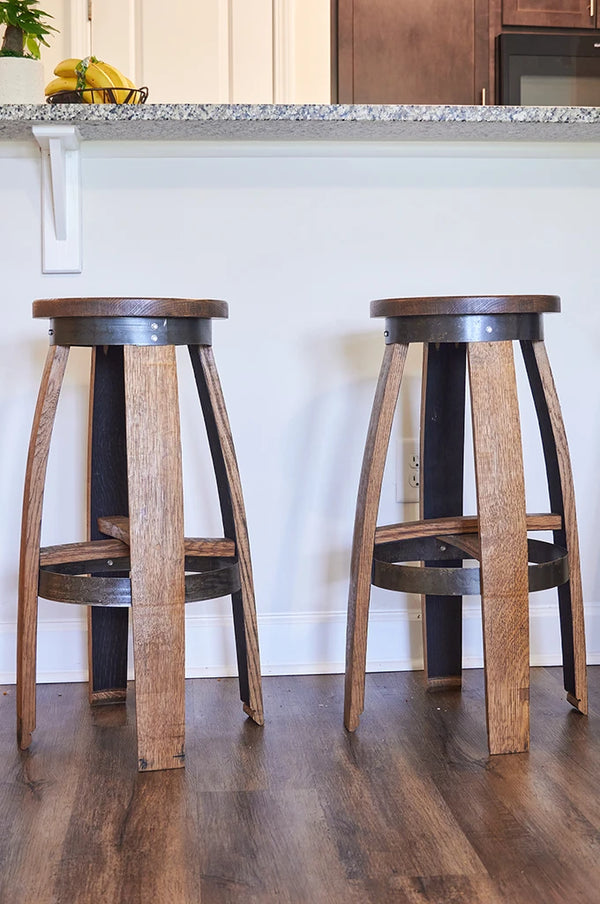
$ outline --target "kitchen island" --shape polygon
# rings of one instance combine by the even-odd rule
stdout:
[[[600,205],[600,109],[592,108],[148,105],[137,107],[0,106],[2,313],[5,326],[0,357],[0,415],[3,423],[0,534],[0,674],[5,682],[14,678],[18,530],[27,441],[46,344],[44,324],[30,320],[34,297],[101,295],[164,295],[225,298],[230,304],[230,321],[215,325],[215,350],[228,403],[245,493],[254,562],[262,660],[265,674],[342,671],[348,568],[360,460],[382,348],[381,325],[367,316],[370,298],[397,295],[544,293],[562,295],[563,313],[546,317],[546,334],[570,441],[577,494],[590,661],[600,661],[600,589],[595,540],[600,520],[596,475],[600,433],[600,317],[597,304],[597,211]],[[49,545],[84,538],[85,430],[88,364],[84,351],[73,353],[49,465],[43,541]],[[42,273],[42,224],[49,216],[40,203],[40,147],[45,129],[70,129],[76,138],[66,152],[77,156],[81,170],[81,272]],[[419,599],[374,590],[369,652],[370,669],[418,668],[421,660]],[[184,459],[190,462],[185,498],[187,535],[219,533],[218,504],[197,474],[210,465],[191,374],[181,381]],[[85,625],[79,611],[47,602],[40,610],[39,680],[81,680],[85,674]],[[188,606],[187,661],[189,675],[231,674],[235,667],[228,600]],[[391,455],[384,481],[381,520],[389,523],[415,514],[402,484],[402,448],[417,432],[419,359],[413,354],[399,408],[396,442],[398,464]],[[561,661],[555,593],[531,597],[533,662],[546,665]],[[547,509],[534,420],[523,403],[529,510]],[[465,665],[481,662],[481,630],[478,599],[465,601]],[[467,462],[466,512],[473,510],[473,478]]]

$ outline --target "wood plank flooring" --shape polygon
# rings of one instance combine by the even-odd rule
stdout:
[[[0,688],[0,901],[15,904],[261,904],[544,904],[593,904],[600,901],[600,666],[590,669],[590,716],[587,720],[565,703],[559,669],[531,670],[531,751],[527,754],[487,757],[482,671],[465,671],[463,692],[426,693],[422,673],[368,674],[365,710],[357,733],[348,735],[342,727],[343,676],[264,678],[266,724],[262,729],[243,715],[235,679],[186,681],[187,733],[185,770],[137,774],[134,703],[89,709],[86,684],[39,686],[38,723],[31,749],[19,753],[14,736],[15,689]]]

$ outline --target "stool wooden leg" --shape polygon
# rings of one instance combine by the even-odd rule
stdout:
[[[374,400],[363,459],[355,519],[348,607],[344,723],[347,730],[353,731],[357,728],[364,705],[367,635],[372,566],[376,526],[383,475],[392,425],[407,353],[408,345],[395,343],[386,346]]]
[[[241,483],[232,436],[221,386],[211,346],[190,346],[189,350],[207,431],[217,484],[225,537],[235,540],[239,566],[241,586],[240,591],[232,595],[233,616],[240,689],[240,695],[245,713],[260,726],[264,721],[258,634],[251,560],[246,518]]]
[[[554,533],[554,543],[568,550],[569,564],[569,581],[558,588],[563,660],[564,685],[569,702],[582,713],[587,713],[587,686],[584,614],[574,490],[568,446],[558,398],[545,347],[542,341],[523,341],[521,345],[539,422],[547,474],[551,511],[563,515],[563,529]]]
[[[421,491],[420,495],[421,519],[434,519],[439,517],[463,515],[463,485],[466,348],[465,343],[457,344],[427,344],[424,349],[421,439]],[[426,679],[430,689],[460,687],[462,668],[462,598],[458,596],[429,596],[422,596],[424,654]],[[444,567],[461,567],[462,560],[444,561]],[[426,562],[427,567],[435,564]]]
[[[126,346],[124,350],[128,481],[130,516],[130,550],[137,734],[138,738],[138,766],[141,771],[181,767],[184,762],[185,707],[185,658],[184,654],[185,598],[183,501],[179,414],[175,350],[174,346],[144,347]]]
[[[51,438],[60,391],[69,354],[69,347],[51,346],[48,353],[35,411],[26,467],[22,519],[18,598],[17,652],[17,736],[20,747],[25,750],[31,743],[31,734],[35,728],[37,620],[40,540],[45,477]]]
[[[525,494],[519,414],[512,342],[469,343],[468,353],[481,555],[481,579],[488,735],[490,754],[526,751],[529,745],[529,654],[528,565]]]
[[[104,539],[97,525],[98,517],[117,514],[128,515],[124,377],[123,370],[123,349],[120,345],[92,349],[88,463],[88,514],[89,540]],[[127,608],[105,608],[96,606],[88,608],[89,695],[91,704],[102,704],[120,702],[126,698],[127,680],[127,651],[129,612]],[[114,574],[127,577],[128,573]]]

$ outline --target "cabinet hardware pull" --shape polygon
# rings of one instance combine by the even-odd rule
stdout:
[[[590,8],[589,6],[590,12],[590,17],[594,19],[595,11],[595,0],[590,0]]]
[[[486,89],[484,86],[481,91],[481,105],[485,106],[486,104]],[[594,2],[594,0],[591,1]]]

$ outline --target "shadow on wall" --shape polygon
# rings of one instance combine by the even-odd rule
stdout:
[[[14,598],[16,612],[16,594],[19,554],[19,542],[22,496],[27,451],[36,398],[47,350],[47,340],[19,345],[13,343],[0,348],[0,422],[2,426],[3,440],[0,444],[0,498],[2,502],[2,516],[0,520],[0,571],[2,575],[2,595],[5,600]]]
[[[18,346],[5,346],[0,349],[0,422],[3,426],[3,441],[0,445],[0,497],[2,501],[2,516],[0,520],[0,587],[9,612],[0,613],[0,617],[11,617],[16,609],[16,596],[22,499],[27,452],[36,401],[48,348],[46,332],[44,328],[41,333],[44,338]],[[85,515],[85,488],[84,447],[86,439],[84,420],[87,409],[89,377],[89,351],[75,349],[71,353],[58,410],[48,466],[47,487],[45,496],[43,529],[52,543],[83,538],[77,535],[82,528]]]
[[[383,326],[380,330],[333,336],[321,341],[313,338],[303,351],[310,360],[305,371],[313,375],[312,386],[306,391],[309,401],[297,411],[286,439],[285,460],[290,463],[286,484],[290,489],[279,543],[280,555],[276,570],[275,587],[279,600],[286,599],[286,611],[318,615],[336,614],[336,618],[326,620],[318,634],[319,648],[312,651],[310,658],[323,663],[339,661],[345,630],[343,623],[346,611],[354,517],[361,464],[372,404],[384,349]],[[420,349],[416,346],[407,363],[396,420],[396,428],[403,436],[417,435],[421,368]],[[393,431],[384,480],[379,520],[395,522],[404,519],[403,505],[396,504]],[[395,593],[393,604],[397,608],[399,596]],[[410,650],[416,659],[420,650]],[[415,388],[417,393],[415,414]]]

